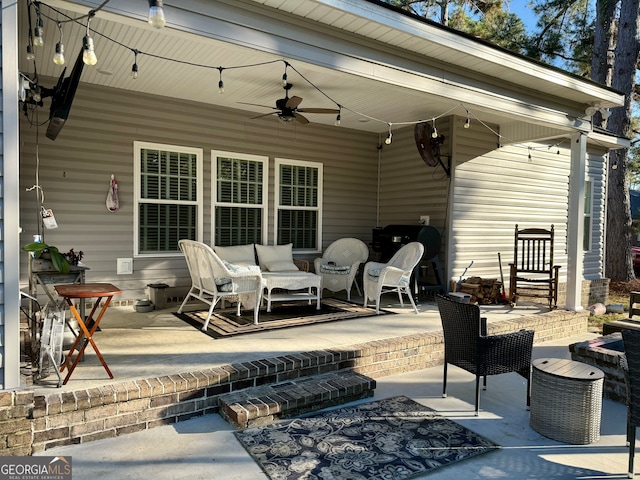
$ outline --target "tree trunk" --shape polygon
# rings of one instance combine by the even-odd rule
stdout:
[[[606,252],[605,274],[609,279],[626,281],[634,278],[634,274],[630,250],[631,244],[631,224],[628,165],[628,150],[619,150],[610,153],[610,167],[616,164],[617,168],[609,168],[607,203]],[[640,0],[622,0],[618,25],[617,38],[614,54],[614,67],[612,77],[612,87],[625,93],[625,106],[614,109],[607,123],[609,131],[628,138],[631,134],[632,94],[635,88],[635,78],[638,49],[637,35],[639,30],[639,22],[638,17]]]

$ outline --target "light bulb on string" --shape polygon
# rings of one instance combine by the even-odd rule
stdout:
[[[463,126],[463,128],[468,129],[470,128],[470,123],[469,112],[467,112],[467,117],[465,122]]]
[[[44,42],[43,38],[44,30],[43,21],[38,10],[38,14],[37,25],[34,30],[33,45],[39,47],[44,46]]]
[[[223,94],[224,92],[224,83],[222,79],[222,72],[224,68],[220,66],[219,68],[218,66],[219,73],[218,92],[218,94]]]
[[[33,50],[33,46],[29,44],[26,48],[27,51],[26,56],[26,60],[29,61],[34,61],[36,57],[35,58],[35,54]]]
[[[284,73],[282,77],[282,81],[283,87],[286,87],[288,83],[287,78],[287,67],[289,66],[288,62],[285,62],[285,69]]]
[[[149,0],[149,12],[148,23],[155,28],[163,28],[166,24],[166,20],[163,9],[163,4],[162,0]]]
[[[90,35],[90,24],[92,17],[90,14],[87,24],[86,29],[86,33],[83,39],[83,62],[87,65],[91,66],[96,65],[98,61],[97,57],[95,53],[93,40]]]
[[[138,69],[137,58],[139,51],[136,49],[133,50],[134,56],[134,62],[132,66],[131,74],[131,78],[133,79],[137,79],[138,77]]]
[[[385,140],[385,144],[388,145],[390,145],[392,142],[392,124],[389,124],[389,132],[388,136]]]
[[[335,124],[335,126],[340,126],[341,124],[341,115],[339,112],[336,117]]]
[[[58,65],[65,65],[64,50],[64,46],[62,42],[63,33],[61,24],[59,22],[58,25],[60,36],[59,40],[55,47],[55,53],[53,57],[53,62]]]
[[[432,122],[433,131],[432,132],[431,137],[435,139],[438,138],[438,134],[437,129],[435,125],[435,119],[433,119]]]
[[[528,161],[530,162],[532,161],[531,148],[532,147],[528,147]]]
[[[41,87],[37,85],[36,85],[32,91],[32,98],[35,103],[39,102],[42,100],[41,91]]]

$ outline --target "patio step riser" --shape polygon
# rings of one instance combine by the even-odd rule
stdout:
[[[278,420],[293,417],[314,411],[373,396],[376,385],[375,380],[353,372],[347,371],[314,376],[284,383],[248,389],[238,393],[223,396],[219,399],[220,413],[227,421],[239,428],[244,428],[268,424]]]

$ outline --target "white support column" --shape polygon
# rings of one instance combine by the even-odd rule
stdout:
[[[568,257],[567,270],[566,309],[578,311],[584,308],[581,304],[581,289],[583,277],[583,268],[584,250],[583,252],[585,187],[586,173],[586,135],[582,133],[575,133],[571,138],[571,162],[569,186],[567,233],[567,253]]]

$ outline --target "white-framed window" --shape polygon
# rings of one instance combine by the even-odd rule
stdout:
[[[590,179],[585,181],[585,194],[583,222],[584,229],[583,236],[583,249],[586,253],[591,250],[592,242],[592,223],[593,201],[593,181]]]
[[[252,243],[266,243],[268,186],[268,157],[220,151],[211,151],[212,169],[212,228],[213,244],[219,246],[227,246],[242,245]]]
[[[201,240],[203,224],[202,202],[203,150],[197,148],[141,142],[135,141],[134,149],[134,255],[138,257],[180,255],[178,240],[183,239]]]
[[[279,244],[293,243],[293,248],[299,252],[319,252],[321,247],[322,228],[323,170],[323,163],[309,162],[275,158],[275,222],[274,243]]]

